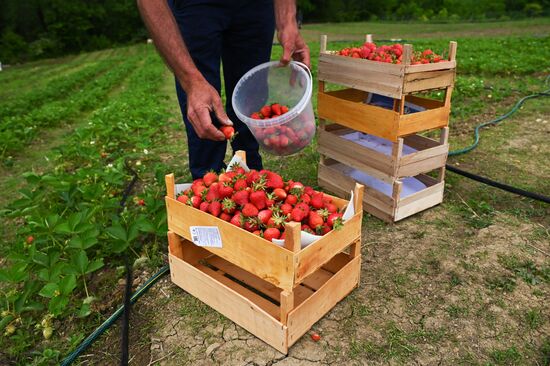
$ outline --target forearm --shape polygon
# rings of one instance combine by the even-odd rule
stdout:
[[[288,27],[297,27],[296,18],[296,0],[274,0],[274,6],[276,22],[276,28],[278,32]]]
[[[184,41],[179,31],[178,26],[170,9],[169,8],[166,0],[137,0],[138,7],[144,22],[150,33],[158,50],[171,70],[172,70],[182,86],[187,91],[193,83],[199,81],[204,81],[204,78],[195,65],[188,51]]]

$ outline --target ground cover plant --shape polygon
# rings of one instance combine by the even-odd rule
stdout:
[[[130,258],[135,267],[136,287],[164,263],[165,241],[164,174],[174,172],[183,181],[190,181],[181,119],[173,90],[173,79],[152,47],[137,46],[104,54],[75,57],[78,62],[65,68],[52,61],[32,65],[31,79],[52,72],[39,87],[18,91],[25,73],[17,69],[0,73],[4,86],[16,85],[17,97],[2,103],[0,189],[2,240],[0,247],[0,364],[56,364],[121,303],[124,257]],[[485,187],[448,173],[444,204],[391,226],[365,214],[361,285],[312,329],[322,338],[316,342],[304,336],[286,358],[174,286],[166,278],[136,304],[132,324],[131,354],[136,364],[195,364],[380,364],[468,364],[472,365],[545,364],[550,352],[550,319],[546,300],[550,295],[550,210],[545,205]],[[457,37],[411,40],[415,47],[441,53],[451,40],[458,40],[458,76],[454,93],[450,143],[452,150],[470,144],[472,127],[505,111],[520,97],[542,89],[550,68],[550,37],[524,34],[524,28],[507,25],[522,36],[481,34],[479,38]],[[503,125],[485,131],[480,147],[468,155],[452,158],[448,162],[519,187],[550,195],[547,136],[550,126],[550,108],[547,99],[534,100]],[[290,160],[265,155],[266,168],[316,188],[316,141]],[[78,361],[83,364],[117,364],[118,332],[114,330],[103,337]],[[141,177],[124,209],[118,205],[134,170]],[[349,36],[347,40],[329,43],[329,49],[337,50],[361,43]],[[342,35],[356,34],[355,25],[326,26]],[[317,41],[310,40],[314,76],[319,48]],[[273,59],[280,56],[278,47],[274,47]],[[305,33],[320,29],[314,24]]]

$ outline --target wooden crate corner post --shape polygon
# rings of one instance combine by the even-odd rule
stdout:
[[[321,35],[320,38],[320,53],[326,53],[327,47],[327,35]]]
[[[167,198],[168,197],[172,199],[175,199],[175,180],[174,175],[175,174],[171,173],[165,176],[166,191]]]
[[[364,185],[355,182],[354,193],[354,199],[353,203],[355,212],[362,215],[363,211]],[[349,253],[350,259],[352,259],[361,255],[361,237],[359,237],[354,243],[350,245]]]
[[[293,253],[297,253],[301,248],[301,227],[300,223],[296,222],[289,222],[285,224],[285,234],[284,247]]]

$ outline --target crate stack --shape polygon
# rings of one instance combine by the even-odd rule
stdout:
[[[322,35],[318,71],[319,86],[318,99],[318,114],[320,122],[318,148],[321,156],[318,173],[319,186],[340,195],[345,194],[358,182],[365,184],[364,210],[387,222],[394,222],[441,203],[443,198],[445,167],[448,151],[448,126],[455,75],[457,42],[450,42],[447,61],[436,63],[411,65],[412,46],[407,44],[403,47],[403,64],[392,64],[341,56],[334,51],[327,51],[327,36]],[[368,104],[369,94],[394,98],[390,108]],[[444,97],[441,101],[417,95],[436,90],[444,90]],[[325,83],[337,84],[348,89],[325,92]],[[420,134],[430,130],[439,130],[439,138],[435,140]],[[422,110],[414,113],[405,113],[410,106]],[[372,36],[366,35],[366,42],[372,42]]]

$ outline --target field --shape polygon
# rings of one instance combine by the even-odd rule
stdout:
[[[125,256],[134,262],[134,289],[154,273],[166,262],[166,232],[164,200],[164,173],[173,172],[184,181],[189,181],[185,134],[173,87],[174,80],[151,45],[143,44],[9,67],[0,73],[0,243],[0,365],[57,364],[122,303]],[[322,337],[315,343],[306,334],[285,357],[170,283],[167,275],[133,306],[130,355],[133,365],[358,365],[362,364],[483,365],[547,365],[550,361],[550,206],[479,184],[448,172],[444,204],[390,226],[366,214],[363,225],[361,285],[312,328]],[[417,46],[442,51],[450,40],[458,40],[458,77],[453,97],[450,143],[453,150],[470,144],[474,126],[508,111],[519,98],[550,87],[544,83],[550,72],[550,18],[530,21],[447,25],[364,23],[306,25],[302,30],[310,45],[315,76],[319,34],[327,32],[332,50],[359,42],[368,30],[378,39],[403,38]],[[534,192],[550,196],[550,104],[547,97],[528,101],[518,113],[498,126],[483,130],[480,146],[470,154],[449,158],[450,164]],[[265,166],[315,187],[318,157],[315,142],[290,160],[265,155]],[[120,327],[118,323],[80,356],[77,365],[117,365]],[[132,179],[131,169],[140,177],[123,210],[119,205],[126,186]],[[272,58],[280,57],[280,47],[275,45]]]

